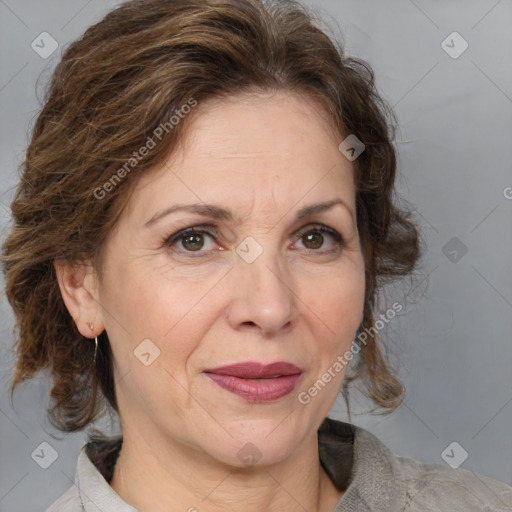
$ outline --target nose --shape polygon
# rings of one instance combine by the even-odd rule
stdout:
[[[268,251],[264,251],[253,263],[248,263],[241,258],[237,259],[235,266],[230,273],[230,304],[228,314],[228,321],[235,330],[258,330],[262,336],[271,336],[282,330],[289,329],[293,321],[296,310],[295,296],[289,273],[283,270],[276,257]]]

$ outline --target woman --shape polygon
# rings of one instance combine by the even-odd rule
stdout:
[[[56,69],[30,143],[12,210],[15,224],[4,244],[3,259],[7,295],[18,319],[18,356],[12,388],[45,367],[53,377],[51,421],[64,432],[85,429],[108,408],[119,414],[122,436],[111,440],[93,436],[79,455],[75,484],[48,511],[284,511],[512,510],[512,488],[469,471],[397,457],[368,431],[326,417],[341,388],[360,378],[376,405],[390,412],[402,402],[403,388],[387,367],[373,329],[377,294],[385,281],[412,273],[420,257],[418,229],[392,201],[396,164],[391,138],[390,113],[374,89],[372,72],[365,63],[349,58],[317,27],[304,9],[290,1],[227,0],[133,0],[120,5],[67,49]]]

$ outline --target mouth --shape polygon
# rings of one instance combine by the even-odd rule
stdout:
[[[303,371],[297,366],[288,362],[279,361],[271,364],[265,364],[257,362],[243,362],[205,370],[205,372],[220,375],[227,375],[247,379],[258,379],[273,378],[299,374]]]
[[[246,401],[254,403],[261,403],[275,401],[291,393],[297,387],[302,375],[302,370],[294,364],[286,362],[278,362],[270,364],[265,364],[254,362],[244,362],[205,370],[204,373],[214,382],[222,388],[240,397]]]

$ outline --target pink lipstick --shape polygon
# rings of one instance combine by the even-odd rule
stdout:
[[[278,362],[270,364],[264,364],[256,362],[245,362],[204,370],[207,376],[222,388],[233,393],[250,402],[259,403],[274,401],[286,396],[294,390],[302,376],[302,370],[295,365],[285,362]]]

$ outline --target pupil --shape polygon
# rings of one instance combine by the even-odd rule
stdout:
[[[193,251],[202,248],[203,244],[202,237],[202,235],[198,234],[200,235],[190,235],[184,238],[183,243],[184,247]],[[189,242],[192,241],[192,243]]]

